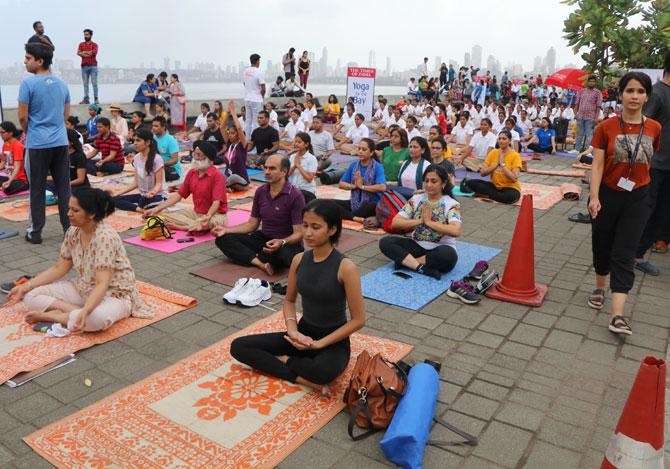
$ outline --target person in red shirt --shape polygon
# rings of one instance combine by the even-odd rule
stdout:
[[[211,142],[199,140],[194,143],[192,167],[187,174],[182,185],[177,192],[171,194],[168,199],[153,209],[144,212],[146,216],[161,214],[170,229],[183,230],[193,233],[204,233],[219,225],[225,225],[227,219],[226,214],[228,210],[226,184],[225,177],[218,168],[212,166],[217,153],[216,148]],[[191,195],[193,196],[193,208],[186,208],[172,212],[161,213],[166,209],[176,204]]]
[[[650,213],[649,193],[651,157],[660,145],[661,125],[652,119],[643,117],[642,110],[652,91],[652,83],[648,75],[640,72],[629,72],[620,79],[619,87],[624,110],[619,118],[606,119],[597,126],[591,144],[594,149],[588,208],[592,219],[592,239],[593,261],[596,274],[596,286],[588,300],[588,306],[600,310],[604,307],[606,282],[609,275],[612,294],[612,310],[608,330],[617,334],[632,335],[632,329],[622,316],[627,296],[634,283],[634,267],[636,250]]]
[[[86,154],[87,161],[87,172],[92,175],[103,176],[109,174],[117,174],[122,172],[125,162],[123,147],[119,137],[111,132],[111,123],[108,118],[102,117],[96,123],[98,134],[93,146],[95,148]],[[100,152],[102,158],[96,162],[91,160]]]
[[[80,104],[90,104],[89,93],[89,78],[92,84],[95,103],[99,103],[98,95],[98,91],[97,74],[98,76],[97,62],[98,44],[92,41],[93,30],[86,28],[83,32],[85,40],[78,45],[77,55],[82,58],[81,65],[82,80],[84,87],[84,97]]]
[[[0,173],[0,188],[6,195],[10,195],[27,190],[29,186],[24,167],[24,146],[19,140],[21,133],[12,122],[6,122],[0,123],[0,136],[4,142],[0,159],[0,170],[4,170],[5,174]]]

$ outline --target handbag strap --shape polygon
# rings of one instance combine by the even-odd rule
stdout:
[[[457,434],[462,437],[466,441],[452,441],[430,440],[426,443],[428,445],[440,447],[449,446],[462,446],[466,445],[473,446],[478,446],[478,438],[454,426],[438,416],[434,416],[435,422],[443,426],[449,430]]]
[[[395,373],[403,383],[403,391],[399,392],[393,389],[385,387],[380,377],[377,377],[376,380],[378,384],[384,392],[389,394],[399,399],[405,395],[408,383],[408,378],[406,372],[394,362],[392,362],[382,357],[382,359],[386,364],[391,365]]]
[[[379,431],[373,428],[372,420],[367,402],[368,401],[364,399],[360,399],[355,409],[351,414],[349,421],[348,428],[348,433],[353,441],[358,441],[364,439]],[[371,429],[354,437],[354,429],[357,417],[363,410],[365,413],[365,417],[369,427]]]

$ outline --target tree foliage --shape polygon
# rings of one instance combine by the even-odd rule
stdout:
[[[615,66],[623,68],[658,68],[662,66],[664,54],[670,47],[670,0],[562,0],[565,4],[578,7],[564,21],[564,37],[575,53],[581,53],[581,57],[586,63],[589,69],[597,75],[601,81],[611,76]],[[630,18],[638,14],[642,21],[637,27],[630,27]]]

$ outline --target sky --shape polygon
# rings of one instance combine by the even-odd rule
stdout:
[[[100,48],[98,59],[101,66],[129,67],[153,63],[160,68],[164,57],[182,61],[182,66],[197,62],[213,62],[219,65],[236,65],[241,61],[247,62],[251,52],[259,53],[264,61],[278,62],[289,47],[316,52],[317,61],[324,46],[328,48],[329,64],[333,66],[338,57],[345,64],[351,60],[367,66],[369,49],[375,50],[378,68],[385,68],[387,55],[391,57],[393,70],[400,70],[417,66],[426,55],[432,64],[436,55],[462,63],[464,54],[476,43],[483,47],[483,66],[491,53],[504,65],[512,61],[531,69],[535,55],[543,57],[552,45],[556,50],[558,64],[581,63],[562,38],[563,21],[574,7],[561,4],[559,0],[275,0],[164,0],[146,2],[125,0],[106,2],[98,0],[0,0],[0,9],[3,13],[3,26],[1,32],[0,67],[8,66],[23,59],[23,45],[32,33],[32,21],[41,20],[56,47],[55,59],[71,59],[78,63],[76,52],[84,28],[91,28]]]

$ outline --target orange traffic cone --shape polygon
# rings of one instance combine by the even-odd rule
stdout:
[[[515,228],[511,247],[502,279],[486,291],[486,296],[495,299],[536,307],[542,304],[547,293],[547,285],[535,285],[534,266],[534,236],[532,195],[528,194],[523,196],[520,210]]]
[[[634,383],[614,433],[607,448],[601,469],[618,468],[622,469],[627,468],[663,468],[663,462],[665,385],[666,377],[666,361],[648,355],[641,364]]]

